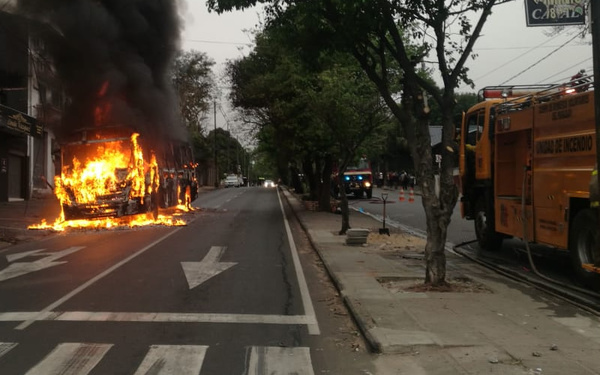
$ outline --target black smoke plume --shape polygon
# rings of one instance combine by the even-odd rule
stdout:
[[[170,79],[171,62],[179,49],[180,37],[180,21],[175,0],[18,0],[18,13],[49,25],[50,32],[44,33],[43,37],[69,101],[60,129],[54,129],[58,137],[80,128],[98,126],[130,126],[145,136],[150,136],[157,140],[166,138],[184,140],[186,133],[177,113],[176,97]]]

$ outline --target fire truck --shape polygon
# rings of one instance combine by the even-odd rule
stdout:
[[[180,204],[188,204],[197,196],[197,186],[195,182],[195,169],[190,146],[183,142],[161,142],[162,147],[157,147],[128,127],[121,127],[101,126],[103,127],[81,128],[71,133],[61,144],[61,174],[55,178],[55,192],[60,201],[65,220],[92,219],[107,217],[117,217],[147,213],[152,213],[156,219],[159,207],[168,207]]]
[[[527,86],[505,86],[487,87],[480,91],[481,100],[464,114],[460,131],[460,204],[462,217],[474,221],[476,236],[481,248],[491,250],[499,249],[504,238],[517,237],[528,243],[537,243],[569,253],[577,276],[586,284],[598,287],[600,256],[598,252],[597,237],[599,231],[598,212],[593,203],[597,198],[590,199],[590,187],[594,182],[592,178],[595,169],[596,151],[593,83],[590,76],[561,85]]]
[[[362,198],[365,194],[368,199],[372,198],[373,178],[371,167],[369,161],[364,157],[359,160],[358,165],[346,167],[346,170],[341,179],[340,178],[339,172],[335,171],[332,176],[333,188],[333,196],[338,198],[340,186],[343,186],[346,194],[351,194],[355,197]]]

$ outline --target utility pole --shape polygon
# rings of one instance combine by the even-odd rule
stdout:
[[[217,135],[216,128],[217,130],[216,107],[216,100],[213,101],[214,124],[214,160],[215,180],[214,184],[215,188],[218,188],[219,184],[219,174],[218,170],[217,153]]]
[[[597,0],[589,0],[590,7],[592,40],[593,64],[593,74],[594,90],[597,83],[600,82],[600,4],[598,4]],[[598,170],[600,163],[600,152],[598,147],[600,140],[600,90],[598,94],[594,94],[594,104],[596,136],[595,145],[596,143],[596,170]],[[599,267],[600,265],[600,259],[598,259],[600,252],[600,241],[597,241],[596,256],[594,266]],[[599,231],[600,229],[600,213],[599,213],[598,219]],[[591,178],[598,179],[598,175],[597,174]]]
[[[600,81],[600,4],[598,4],[597,0],[590,0],[591,28],[592,36],[593,64],[594,86]],[[595,121],[596,133],[596,162],[600,167],[600,153],[597,146],[600,144],[600,94],[594,96]]]

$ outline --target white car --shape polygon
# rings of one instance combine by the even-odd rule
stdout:
[[[263,186],[268,188],[271,187],[275,187],[275,183],[271,180],[265,180]]]
[[[232,187],[239,187],[240,185],[240,178],[236,175],[228,175],[225,180],[224,184],[225,188]]]

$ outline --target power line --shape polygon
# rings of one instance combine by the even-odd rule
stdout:
[[[594,58],[590,57],[582,61],[580,61],[562,70],[544,79],[537,83],[543,83],[557,76],[558,75],[570,70],[575,70],[574,68],[581,65],[581,64],[591,60]],[[565,77],[567,78],[563,78],[555,80],[555,82],[563,82],[569,79],[571,77]],[[592,70],[592,68],[586,65],[585,69],[588,70]]]
[[[540,59],[536,62],[523,70],[510,78],[499,84],[502,85],[519,76],[531,69],[561,49],[576,38],[579,37],[579,34],[574,34],[576,35],[572,38],[568,40],[560,46],[552,51],[548,54]]]
[[[475,78],[475,80],[478,80],[487,76],[490,74],[495,72],[509,64],[531,52],[532,52],[553,40],[551,39],[547,39],[546,41],[535,47],[531,49],[530,49],[523,53],[508,61],[503,64],[498,66],[482,75],[482,76]],[[565,31],[560,31],[559,34],[563,32]]]
[[[483,51],[483,50],[487,51],[502,50],[529,50],[533,49],[542,48],[542,47],[543,43],[542,45],[535,46],[531,46],[509,47],[487,47],[489,48],[483,47],[477,48],[478,51]],[[589,43],[583,43],[572,46],[573,47],[589,47]],[[561,46],[559,45],[547,45],[549,46],[544,46],[543,48],[553,48]]]
[[[252,43],[231,42],[223,41],[208,40],[190,39],[183,39],[183,41],[197,43],[213,44],[226,45],[250,46],[252,46]]]

